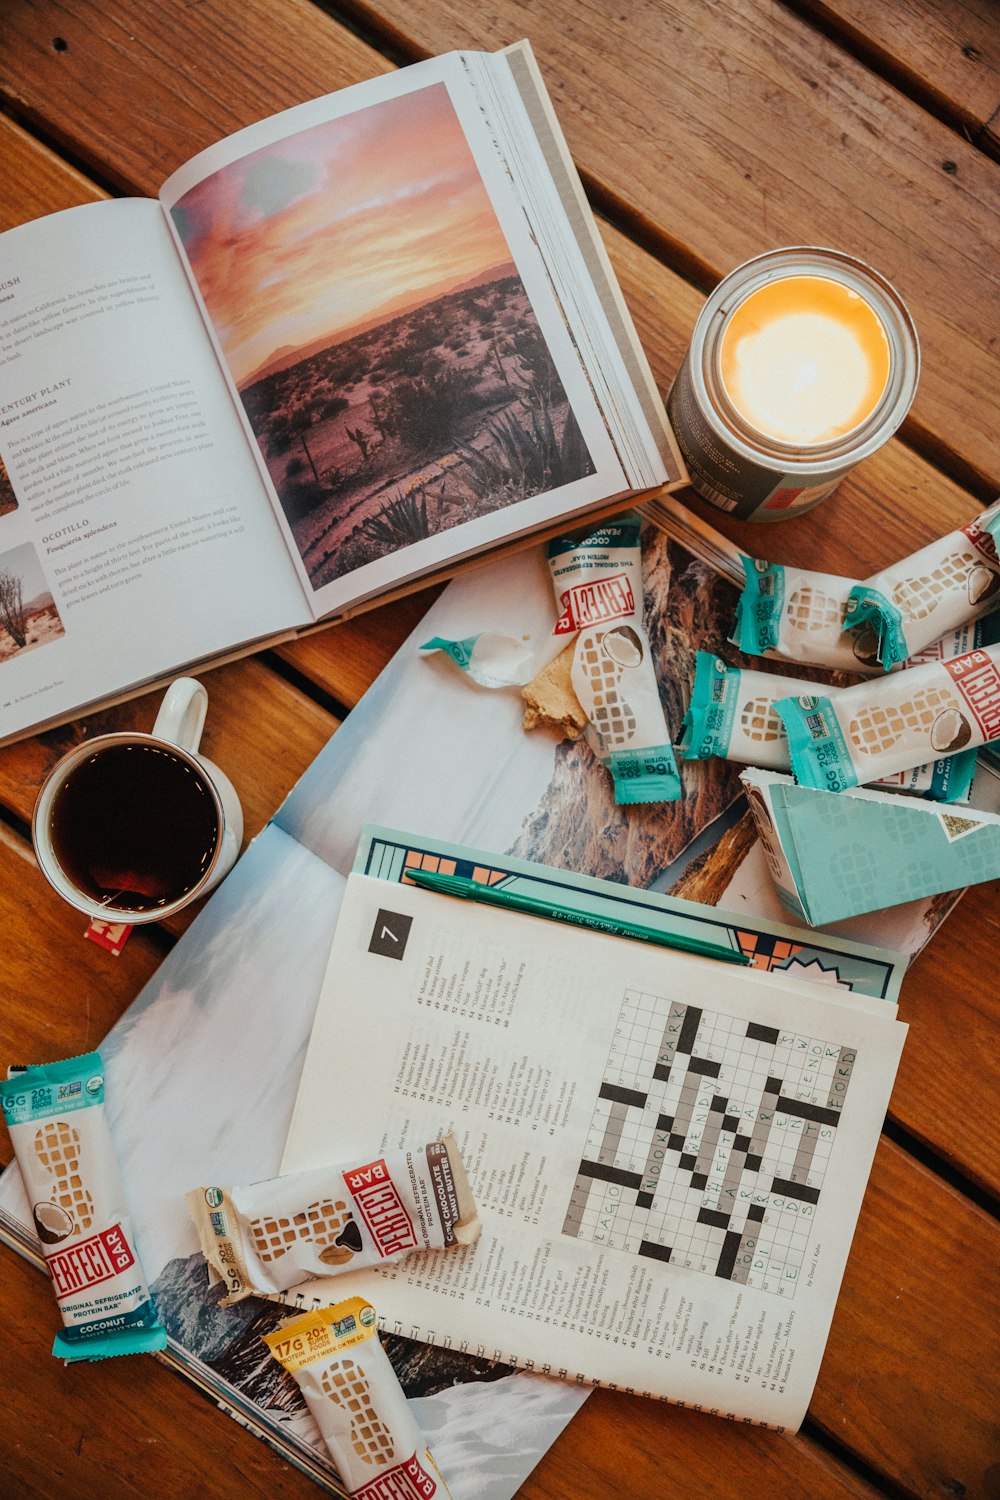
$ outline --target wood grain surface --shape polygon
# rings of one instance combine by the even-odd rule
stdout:
[[[347,0],[341,15],[302,0],[211,0],[168,6],[112,0],[8,0],[0,18],[0,229],[110,192],[150,194],[189,155],[254,119],[431,52],[531,38],[576,159],[599,210],[608,249],[661,388],[674,376],[707,288],[741,258],[783,242],[831,243],[862,254],[896,281],[917,316],[925,359],[920,394],[905,432],[859,469],[818,512],[779,527],[735,526],[695,499],[695,508],[751,552],[858,577],[971,518],[1000,484],[997,428],[1000,171],[993,157],[1000,71],[989,0],[898,0],[872,7],[855,0],[645,0],[541,4],[506,0],[476,9],[452,0]],[[1000,1091],[995,970],[1000,928],[996,883],[970,891],[905,979],[900,1015],[912,1025],[809,1417],[798,1437],[771,1434],[610,1392],[597,1392],[524,1486],[525,1500],[735,1500],[749,1491],[780,1500],[868,1497],[991,1500],[1000,1493],[1000,1446],[988,1372],[996,1363],[999,1166],[991,1124]],[[0,1445],[0,1496],[204,1497],[316,1495],[313,1485],[157,1362],[117,1361],[67,1371],[47,1354],[58,1317],[45,1280],[11,1253],[0,1250],[0,1375],[7,1398]],[[27,830],[38,784],[63,749],[110,726],[150,727],[158,698],[154,693],[0,752],[0,901],[5,939],[0,981],[0,1060],[65,1057],[97,1043],[194,916],[135,932],[118,960],[83,939],[83,920],[52,895],[35,866]],[[205,675],[211,701],[205,747],[238,785],[252,836],[415,625],[434,594],[424,593]]]

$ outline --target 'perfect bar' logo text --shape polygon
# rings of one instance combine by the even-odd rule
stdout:
[[[54,1285],[57,1301],[111,1279],[135,1264],[134,1256],[120,1225],[116,1225],[69,1248],[55,1252],[47,1258],[47,1265]]]
[[[635,612],[635,599],[629,578],[626,573],[575,586],[560,595],[562,612],[554,628],[556,635],[568,633],[621,618],[630,618]]]
[[[417,1240],[411,1219],[398,1194],[384,1160],[379,1159],[369,1164],[346,1172],[343,1177],[381,1256],[385,1257],[416,1248]]]

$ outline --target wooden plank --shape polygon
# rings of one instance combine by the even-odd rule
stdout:
[[[57,897],[36,868],[29,846],[0,824],[0,890],[16,894],[16,908],[7,902],[3,927],[2,1004],[0,1008],[0,1066],[5,1077],[7,1063],[45,1061],[74,1056],[97,1046],[125,1007],[155,971],[163,956],[162,944],[147,934],[134,934],[118,959],[84,938],[85,919]],[[0,1156],[5,1164],[11,1157],[6,1131],[0,1139]]]
[[[868,0],[793,0],[794,7],[830,29],[857,53],[963,133],[978,147],[995,152],[1000,144],[1000,27],[995,0],[883,0],[875,6]]]
[[[972,1205],[884,1138],[877,1154],[809,1417],[831,1436],[895,1479],[899,1491],[933,1500],[960,1495],[966,1500],[994,1500],[1000,1435],[997,1405],[985,1369],[995,1363],[995,1337],[1000,1311],[996,1266],[1000,1252],[1000,1230],[996,1221]],[[952,1101],[952,1108],[967,1109],[968,1091]]]
[[[0,116],[0,158],[3,162],[3,173],[0,179],[0,233],[30,218],[38,217],[106,196],[91,181],[37,141],[34,137],[7,118]]]
[[[349,11],[413,56],[460,47],[496,48],[525,33],[530,36],[576,161],[602,196],[688,267],[713,280],[750,256],[781,244],[830,244],[859,255],[894,281],[912,309],[925,352],[921,387],[907,430],[928,448],[950,453],[987,487],[1000,488],[1000,442],[988,400],[999,374],[992,336],[1000,317],[1000,275],[993,252],[1000,209],[1000,177],[994,164],[775,0],[677,0],[672,5],[584,6],[569,0],[537,8],[506,0],[484,9],[456,0],[430,0],[416,8],[406,0],[349,0]],[[858,192],[858,182],[877,184],[877,191]]]
[[[0,1342],[0,1377],[4,1390],[3,1494],[21,1500],[46,1500],[63,1493],[123,1500],[155,1493],[157,1500],[230,1500],[236,1493],[251,1500],[315,1500],[320,1493],[309,1479],[232,1421],[156,1358],[112,1359],[69,1369],[51,1355],[52,1340],[61,1323],[44,1275],[5,1247],[0,1250],[4,1337]]]
[[[993,1131],[980,1128],[970,1114],[970,1096],[983,1102],[1000,1098],[1000,1059],[996,1043],[998,1024],[996,957],[1000,940],[1000,883],[995,881],[969,889],[948,919],[944,932],[927,946],[904,981],[900,1017],[911,1024],[891,1104],[890,1115],[996,1198],[1000,1197],[1000,1173]]]
[[[518,1493],[520,1500],[670,1500],[733,1500],[734,1494],[750,1491],[773,1500],[836,1500],[883,1494],[804,1438],[775,1433],[719,1420],[711,1415],[598,1390],[590,1397],[584,1410],[549,1451]]]
[[[310,633],[278,648],[276,654],[347,708],[353,707],[429,608],[441,588],[422,591],[333,626]]]

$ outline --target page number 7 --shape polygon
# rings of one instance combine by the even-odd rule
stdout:
[[[370,953],[402,960],[404,955],[413,917],[408,915],[380,909],[377,914],[368,949]]]

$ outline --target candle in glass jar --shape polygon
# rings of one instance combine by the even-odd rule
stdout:
[[[737,518],[769,521],[799,515],[826,498],[859,461],[875,451],[899,427],[914,397],[919,371],[919,343],[906,306],[889,282],[854,257],[834,250],[799,245],[769,252],[736,268],[714,289],[698,318],[688,352],[668,395],[668,413],[694,489],[709,502]]]
[[[872,306],[856,290],[830,278],[818,276],[785,276],[750,293],[730,314],[720,342],[719,357],[721,382],[734,408],[751,428],[776,441],[806,446],[826,443],[844,436],[862,424],[876,408],[888,384],[891,354],[886,328]]]

